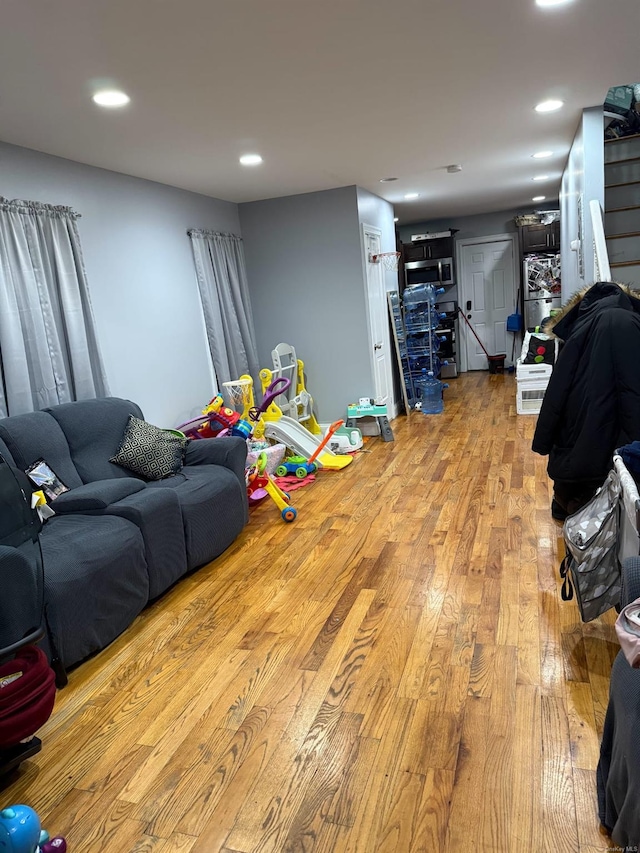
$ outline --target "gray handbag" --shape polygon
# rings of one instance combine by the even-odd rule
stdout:
[[[565,601],[571,600],[575,594],[582,621],[589,622],[620,603],[621,573],[618,555],[618,536],[621,489],[620,478],[615,470],[611,470],[604,483],[589,502],[575,513],[567,517],[564,523],[563,532],[566,555],[560,567],[560,575],[563,580],[562,597]]]

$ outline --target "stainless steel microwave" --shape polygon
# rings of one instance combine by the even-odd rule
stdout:
[[[437,260],[423,260],[410,262],[404,264],[405,272],[406,286],[415,284],[428,283],[446,285],[450,285],[455,284],[453,258],[444,258]]]

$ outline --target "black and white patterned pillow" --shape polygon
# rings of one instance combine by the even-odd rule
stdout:
[[[158,480],[179,472],[182,468],[187,439],[136,418],[130,415],[118,452],[109,460],[149,480]]]

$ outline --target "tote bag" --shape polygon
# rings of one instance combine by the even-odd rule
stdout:
[[[621,574],[618,556],[618,535],[621,486],[617,472],[612,469],[603,485],[586,505],[565,519],[563,531],[566,554],[560,568],[560,574],[563,580],[562,591],[563,600],[571,600],[575,594],[582,620],[586,622],[593,620],[610,608],[619,604],[621,588]]]

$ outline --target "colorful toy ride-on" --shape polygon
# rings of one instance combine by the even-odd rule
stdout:
[[[18,804],[0,810],[0,850],[4,853],[66,853],[67,845],[64,838],[58,837],[51,839],[46,831],[42,830],[38,814],[29,806]]]
[[[177,428],[187,437],[194,439],[217,437],[229,434],[247,439],[251,437],[253,430],[252,424],[241,418],[240,414],[224,405],[224,398],[220,395],[216,395],[203,411],[203,415],[182,424]]]
[[[268,495],[280,510],[282,519],[286,522],[293,522],[297,515],[295,508],[289,505],[289,495],[281,489],[277,485],[266,471],[267,455],[263,452],[259,456],[255,465],[250,468],[247,474],[247,486],[249,503],[257,503]]]
[[[290,475],[295,475],[298,479],[303,479],[310,474],[314,473],[319,469],[315,462],[310,462],[305,458],[301,456],[292,456],[283,461],[277,468],[275,472],[277,476],[282,477]]]

